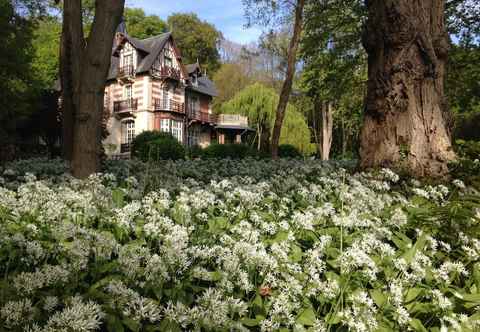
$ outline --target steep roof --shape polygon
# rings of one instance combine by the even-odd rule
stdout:
[[[125,35],[124,34],[124,38],[135,48],[143,53],[140,59],[139,64],[137,68],[137,73],[141,73],[146,72],[150,70],[155,60],[158,56],[167,42],[171,37],[171,32],[141,40]],[[118,73],[119,59],[117,56],[111,56],[111,64],[108,76],[108,80],[116,78]]]
[[[193,73],[198,70],[200,70],[200,65],[197,63],[193,63],[195,64],[189,64],[185,66],[187,71],[189,75]]]
[[[198,78],[197,83],[198,81],[198,85],[192,85],[188,86],[188,90],[189,89],[196,92],[208,95],[214,97],[218,96],[218,93],[214,83],[207,77],[202,76]]]
[[[141,52],[139,52],[140,60],[136,72],[138,74],[150,71],[156,59],[168,41],[172,38],[171,32],[141,40],[128,36],[128,34],[123,34],[123,37],[135,48]],[[189,85],[187,88],[198,93],[205,94],[214,97],[218,95],[217,89],[212,81],[207,76],[200,76],[198,79],[198,85]],[[118,56],[111,55],[111,64],[107,80],[111,80],[116,78],[118,74],[118,69],[120,60]],[[196,63],[194,64],[184,66],[188,75],[192,74],[195,70],[201,71],[200,65]],[[112,55],[117,51],[119,46],[117,46],[112,51]]]

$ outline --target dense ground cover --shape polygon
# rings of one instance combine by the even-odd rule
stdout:
[[[64,174],[65,164],[37,160],[8,165],[0,179],[0,330],[15,331],[326,331],[477,331],[480,327],[480,243],[479,238],[480,200],[477,192],[456,181],[449,185],[426,185],[400,177],[387,169],[372,173],[354,173],[348,164],[325,164],[315,161],[206,160],[168,162],[155,166],[134,162],[116,162],[109,164],[106,173],[81,182]]]

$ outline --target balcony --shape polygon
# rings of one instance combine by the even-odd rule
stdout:
[[[172,67],[168,66],[162,66],[164,67],[156,68],[152,68],[151,73],[153,76],[158,77],[162,79],[166,79],[168,78],[180,81],[181,77],[181,71]]]
[[[132,112],[137,110],[138,108],[138,99],[125,99],[127,100],[118,101],[114,102],[114,114],[119,115],[132,113]]]
[[[217,120],[217,125],[220,126],[229,126],[240,127],[244,127],[248,128],[248,117],[240,115],[234,114],[219,114]]]
[[[166,111],[185,114],[185,104],[180,102],[175,101],[171,99],[155,98],[153,100],[154,110],[157,111]]]
[[[206,112],[202,112],[198,110],[190,110],[188,113],[188,118],[191,120],[195,120],[199,121],[203,123],[208,123],[213,124],[217,122],[217,116],[213,114],[210,114]]]
[[[134,78],[136,73],[135,69],[133,65],[128,65],[126,66],[122,66],[118,68],[118,73],[117,78],[121,80],[130,80]]]

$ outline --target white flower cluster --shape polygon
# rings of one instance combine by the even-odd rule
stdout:
[[[453,237],[436,228],[431,232],[417,223],[415,217],[419,206],[433,209],[445,206],[451,194],[464,194],[444,186],[424,186],[416,181],[413,186],[388,169],[370,173],[349,173],[346,169],[313,161],[199,161],[166,162],[156,188],[147,186],[146,179],[97,174],[83,181],[66,177],[44,180],[40,176],[26,175],[17,187],[8,187],[9,171],[0,185],[0,274],[6,278],[0,285],[0,329],[37,332],[114,330],[120,323],[124,330],[247,331],[330,331],[344,329],[361,332],[376,331],[387,320],[398,331],[406,331],[419,314],[416,307],[432,309],[422,323],[433,330],[476,327],[475,308],[466,295],[479,291],[474,287],[480,261],[480,240],[466,230]],[[190,170],[188,179],[182,171],[186,166]],[[140,195],[146,187],[152,191]],[[458,181],[452,184],[462,190]]]

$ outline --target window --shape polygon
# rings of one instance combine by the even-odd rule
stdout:
[[[163,132],[167,132],[172,134],[178,141],[182,143],[183,141],[183,122],[181,121],[166,119],[160,119],[160,131]]]
[[[193,126],[191,129],[190,127],[188,141],[189,146],[194,146],[199,145],[200,137],[200,128],[197,126]]]
[[[131,144],[135,136],[135,124],[133,120],[127,120],[129,121],[124,121],[122,124],[122,144]]]
[[[163,132],[170,132],[170,119],[161,119],[160,122],[160,131]]]
[[[124,95],[125,99],[129,100],[132,99],[133,95],[132,92],[132,86],[130,83],[129,85],[125,85],[124,90]]]
[[[124,54],[123,57],[123,67],[127,67],[129,68],[133,67],[133,54],[129,53],[131,54]]]
[[[167,67],[172,67],[173,65],[173,63],[172,58],[168,57],[169,56],[164,56],[164,65]]]
[[[174,137],[177,138],[178,141],[181,142],[183,141],[183,123],[182,121],[178,121],[172,120],[171,122],[172,127],[172,131],[171,132]]]

